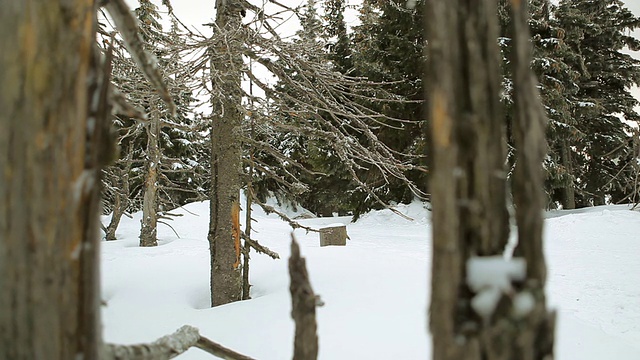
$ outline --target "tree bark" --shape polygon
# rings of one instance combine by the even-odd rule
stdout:
[[[218,40],[211,49],[212,53],[211,66],[213,75],[211,80],[224,90],[222,96],[211,99],[213,108],[211,139],[212,146],[211,167],[210,223],[208,236],[211,254],[211,291],[212,307],[240,300],[242,296],[242,278],[236,241],[233,224],[234,204],[239,205],[239,196],[241,185],[241,173],[242,155],[239,134],[243,116],[241,111],[242,101],[240,85],[243,65],[242,56],[242,26],[241,22],[242,12],[241,2],[237,0],[217,1],[216,2],[217,9],[216,22]]]
[[[576,205],[575,198],[575,185],[573,180],[569,183],[564,185],[562,192],[563,209],[575,209]],[[573,168],[573,160],[571,154],[571,150],[569,146],[569,142],[566,140],[562,144],[562,163],[568,176],[570,176],[574,173]]]
[[[538,245],[528,245],[526,260],[531,261],[524,289],[514,282],[512,292],[500,292],[493,311],[487,316],[474,309],[474,299],[481,293],[467,284],[469,259],[478,256],[502,256],[509,235],[509,218],[506,205],[505,138],[506,125],[500,103],[500,55],[496,40],[498,36],[496,0],[452,0],[448,1],[430,0],[425,5],[429,65],[427,98],[433,152],[430,187],[432,203],[433,251],[430,326],[433,342],[433,358],[439,360],[543,359],[549,352],[539,349],[540,334],[550,323],[538,321],[546,315],[542,291],[544,263],[538,250],[541,239],[542,186],[541,179],[544,139],[538,137],[540,129],[544,135],[544,115],[534,112],[540,105],[529,66],[530,54],[518,49],[518,58],[526,72],[517,74],[521,79],[515,85],[528,89],[521,96],[516,128],[534,116],[535,124],[529,124],[529,129],[537,131],[534,135],[526,135],[527,146],[518,148],[518,165],[528,170],[519,174],[533,177],[524,187],[514,186],[519,226],[525,214],[533,217],[520,227],[521,240],[533,242]],[[533,311],[522,314],[513,303],[518,299],[530,300],[532,295],[536,303]],[[519,40],[528,45],[528,29],[518,28]],[[522,2],[513,0],[519,12]]]
[[[160,120],[159,109],[155,106],[154,99],[150,99],[150,120],[147,130],[147,171],[145,181],[145,188],[143,200],[143,215],[141,221],[140,246],[144,247],[157,246],[158,200],[157,202],[158,180],[160,166],[159,162],[161,157],[159,145],[160,129],[161,129]]]
[[[532,50],[530,41],[527,2],[513,0],[511,4],[514,30],[514,51],[512,55],[512,61],[514,65],[514,143],[517,153],[517,162],[514,172],[513,195],[516,212],[515,216],[518,229],[518,246],[515,250],[515,255],[520,255],[526,260],[527,268],[526,280],[522,292],[529,292],[535,301],[532,311],[522,322],[524,323],[519,333],[517,346],[513,346],[522,359],[549,359],[553,357],[555,325],[555,314],[547,312],[545,295],[546,267],[543,245],[543,229],[544,221],[542,211],[546,205],[543,191],[544,175],[542,165],[547,149],[545,135],[547,120],[544,109],[539,96],[536,79],[530,68]]]
[[[0,0],[0,80],[0,218],[0,359],[98,359],[100,346],[99,317],[99,281],[98,272],[99,248],[98,219],[100,172],[99,143],[104,137],[108,122],[105,110],[106,90],[94,55],[96,9],[92,0],[53,1],[24,1]]]
[[[130,189],[129,182],[129,173],[131,169],[132,159],[129,151],[125,160],[124,169],[118,169],[120,176],[119,180],[122,188],[115,192],[115,197],[112,216],[105,232],[105,238],[107,241],[116,240],[116,232],[120,222],[121,218],[128,209]]]
[[[307,272],[305,259],[300,256],[300,249],[292,233],[291,254],[289,261],[290,289],[292,300],[292,309],[291,314],[295,324],[294,349],[293,360],[313,360],[317,359],[318,351],[318,344],[316,316],[315,317],[317,303],[317,299],[311,286]]]

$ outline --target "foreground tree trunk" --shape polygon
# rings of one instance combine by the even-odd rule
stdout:
[[[24,1],[0,0],[0,110],[0,241],[0,359],[99,359],[100,342],[99,329],[98,218],[100,160],[96,146],[107,119],[100,117],[100,105],[105,103],[106,95],[98,86],[100,78],[92,51],[95,43],[95,9],[93,0],[49,1]],[[87,84],[96,92],[88,97]]]
[[[545,265],[542,253],[542,210],[545,204],[542,189],[542,157],[544,153],[544,115],[529,66],[530,58],[525,2],[513,0],[515,31],[515,104],[515,139],[518,156],[513,188],[520,245],[517,251],[527,261],[521,275],[512,277],[508,289],[495,288],[490,283],[485,289],[472,286],[470,277],[485,270],[482,265],[478,271],[472,265],[477,260],[503,261],[502,256],[508,238],[509,220],[506,204],[505,141],[505,123],[500,104],[500,55],[496,40],[498,36],[496,0],[453,0],[447,1],[429,0],[425,11],[430,63],[428,96],[433,156],[430,190],[432,194],[433,256],[430,326],[433,337],[433,358],[440,360],[544,359],[552,354],[553,332],[553,317],[547,314],[544,295]],[[488,312],[480,306],[485,295],[494,296]],[[521,262],[503,262],[506,268]]]
[[[239,133],[243,115],[240,110],[242,98],[240,85],[243,63],[241,54],[242,48],[242,9],[241,2],[236,0],[217,0],[216,33],[218,40],[211,50],[213,55],[211,60],[212,78],[225,91],[212,99],[213,112],[211,138],[212,147],[211,166],[210,222],[208,238],[211,252],[211,291],[212,307],[240,300],[242,296],[242,276],[240,266],[239,227],[233,224],[239,210],[240,179],[242,157]]]
[[[316,308],[319,299],[314,292],[310,282],[306,266],[306,261],[301,255],[299,246],[292,232],[291,255],[289,259],[290,289],[292,301],[292,308],[291,315],[295,323],[294,348],[293,360],[316,360],[318,355],[319,348],[318,343],[316,315]]]

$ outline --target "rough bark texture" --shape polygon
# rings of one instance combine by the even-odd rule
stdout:
[[[159,145],[160,129],[161,128],[158,108],[154,104],[154,100],[150,100],[150,120],[147,130],[147,171],[145,179],[145,184],[143,202],[143,215],[141,221],[140,246],[146,247],[158,245],[157,240],[158,204],[157,196],[158,186],[158,173],[160,166],[159,162],[161,157]]]
[[[514,66],[514,144],[517,151],[517,164],[514,171],[513,194],[518,230],[518,246],[515,253],[523,257],[527,263],[527,278],[523,288],[530,292],[535,300],[535,307],[525,321],[525,325],[519,335],[520,359],[551,359],[553,355],[555,324],[555,314],[547,311],[544,289],[546,280],[546,265],[542,241],[544,221],[542,211],[545,205],[543,192],[544,174],[541,165],[546,153],[545,129],[547,122],[545,111],[540,101],[535,77],[530,69],[531,55],[531,47],[529,35],[527,2],[512,0],[511,4],[514,21],[514,48],[512,62]]]
[[[98,218],[100,161],[97,145],[104,138],[107,120],[105,114],[106,87],[99,86],[103,76],[92,53],[95,40],[95,1],[83,0],[55,1],[24,1],[0,0],[0,130],[0,264],[0,359],[99,359],[99,335]]]
[[[243,250],[242,280],[242,300],[250,299],[250,289],[249,274],[250,258],[251,246],[249,242],[245,240]],[[245,220],[245,229],[244,233],[246,237],[250,239],[251,235],[252,196],[251,194],[252,190],[252,183],[250,179],[247,185],[246,207]],[[250,174],[253,174],[253,165],[251,165]]]
[[[211,137],[212,146],[211,167],[210,223],[208,236],[211,254],[211,289],[212,307],[242,299],[242,276],[240,266],[236,265],[239,259],[235,242],[232,219],[234,203],[239,205],[239,196],[241,184],[240,178],[242,157],[239,133],[243,116],[240,110],[242,103],[240,84],[243,64],[241,55],[242,45],[241,2],[237,0],[216,1],[217,8],[216,23],[219,40],[211,50],[213,54],[211,64],[214,82],[225,89],[224,96],[212,99],[213,113]]]
[[[122,186],[115,193],[115,197],[112,215],[109,224],[105,233],[105,238],[107,241],[116,240],[116,232],[122,217],[127,210],[128,209],[130,189],[129,184],[129,173],[131,169],[132,159],[129,151],[125,162],[124,169],[118,169],[119,177],[119,182]]]
[[[291,314],[295,324],[294,351],[293,360],[313,360],[317,359],[318,351],[318,339],[316,331],[317,327],[315,312],[317,299],[311,286],[307,272],[305,259],[300,256],[300,249],[292,233],[291,254],[289,261],[290,289],[292,300],[292,310]]]
[[[575,186],[572,180],[569,184],[565,184],[563,191],[563,209],[575,209],[576,205],[575,198]],[[571,152],[568,141],[563,141],[562,146],[562,163],[568,174],[573,174],[573,160],[571,156]]]
[[[336,226],[330,227],[321,228],[319,233],[320,239],[320,246],[345,246],[346,244],[347,235],[346,226]]]
[[[433,257],[430,326],[433,337],[433,358],[440,360],[544,359],[550,353],[539,335],[550,328],[550,323],[539,321],[546,313],[542,289],[544,264],[541,254],[541,215],[544,199],[542,191],[542,157],[545,142],[537,133],[544,135],[544,116],[533,109],[540,106],[529,65],[529,53],[518,55],[524,66],[518,75],[529,82],[516,81],[515,86],[527,86],[527,92],[519,95],[526,103],[516,115],[519,127],[534,115],[536,123],[527,125],[529,131],[536,131],[536,135],[527,135],[527,146],[518,148],[518,165],[525,168],[515,181],[523,181],[523,174],[529,177],[523,184],[513,187],[519,212],[517,225],[525,215],[533,217],[519,230],[520,239],[529,243],[525,258],[530,265],[526,285],[514,284],[514,294],[503,293],[495,311],[488,319],[482,319],[472,308],[471,301],[476,294],[466,284],[466,263],[471,256],[502,255],[508,237],[509,219],[506,205],[505,142],[504,134],[506,125],[500,104],[500,55],[496,40],[498,35],[496,0],[455,0],[445,1],[431,0],[426,3],[426,25],[429,45],[428,103],[433,154],[430,189],[432,194]],[[512,308],[513,296],[525,292],[536,299],[534,310],[523,316]],[[527,47],[528,32],[522,33],[525,29],[519,28],[520,35]]]

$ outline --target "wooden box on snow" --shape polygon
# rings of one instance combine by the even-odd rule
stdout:
[[[346,225],[342,224],[332,224],[320,229],[320,246],[345,246],[347,237]]]

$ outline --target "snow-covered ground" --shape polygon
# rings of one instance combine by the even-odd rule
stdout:
[[[102,255],[103,320],[105,337],[108,342],[127,344],[152,341],[186,324],[196,326],[203,335],[235,350],[262,360],[291,359],[294,326],[290,316],[287,263],[290,241],[288,225],[274,216],[255,209],[254,237],[281,255],[281,261],[252,253],[251,269],[252,299],[209,309],[209,255],[206,237],[208,224],[208,203],[194,203],[175,211],[183,215],[171,223],[180,236],[176,236],[167,226],[159,225],[160,246],[153,248],[138,248],[139,213],[132,219],[124,218],[117,233],[119,241],[103,242]],[[321,359],[428,359],[430,355],[430,340],[427,328],[427,300],[429,295],[430,247],[430,224],[428,211],[419,202],[398,208],[415,220],[411,223],[387,211],[369,213],[353,224],[346,217],[308,219],[300,222],[313,227],[341,222],[346,224],[350,238],[346,247],[320,247],[317,233],[295,232],[307,263],[313,287],[326,304],[317,310]],[[605,206],[573,211],[554,211],[547,214],[545,246],[549,268],[548,293],[550,304],[559,311],[555,358],[562,360],[640,359],[640,213],[623,206]],[[193,348],[180,359],[211,359],[210,355]]]

